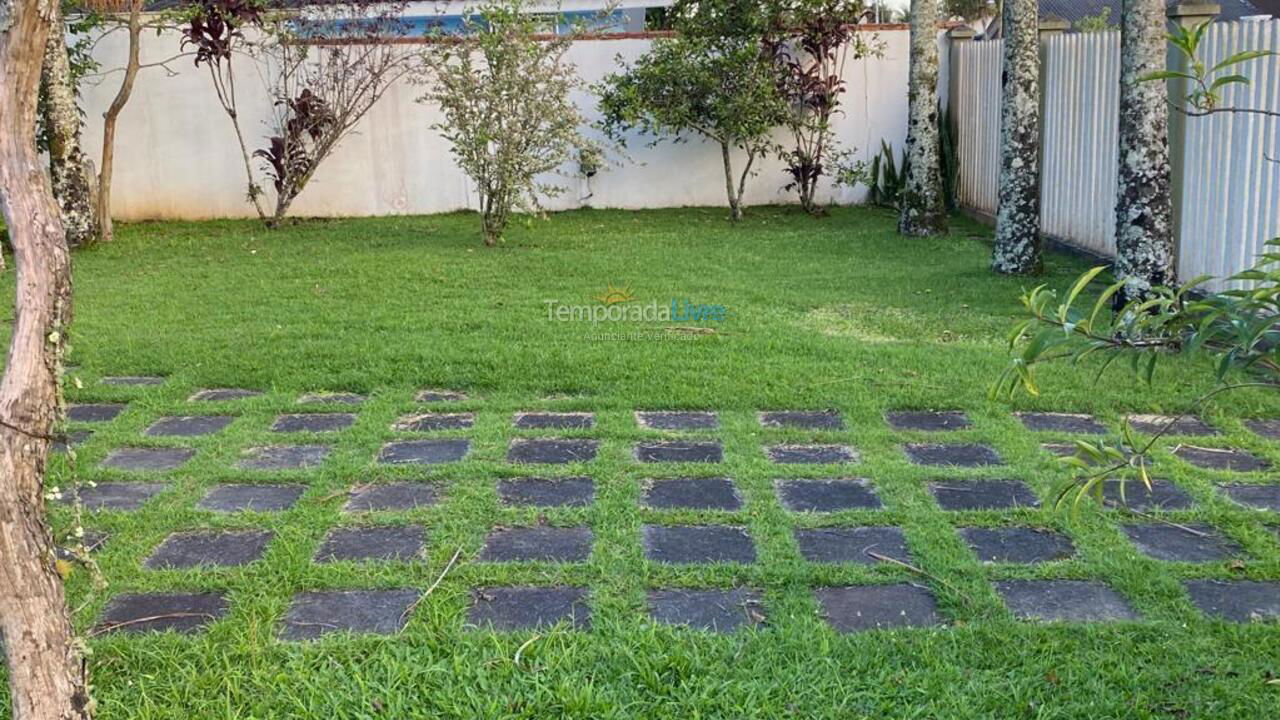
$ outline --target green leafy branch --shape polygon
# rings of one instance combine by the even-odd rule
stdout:
[[[1185,97],[1190,110],[1174,105],[1175,109],[1189,116],[1198,117],[1225,112],[1255,114],[1280,118],[1280,112],[1264,109],[1228,107],[1221,106],[1221,91],[1229,85],[1250,85],[1248,77],[1233,71],[1237,65],[1256,59],[1279,55],[1275,51],[1258,49],[1239,52],[1227,57],[1210,68],[1198,55],[1200,44],[1211,21],[1207,21],[1191,28],[1177,27],[1168,37],[1169,42],[1185,56],[1189,71],[1167,70],[1149,73],[1141,77],[1142,82],[1175,79],[1185,80],[1190,90]]]

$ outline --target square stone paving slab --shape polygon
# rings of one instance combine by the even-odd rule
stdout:
[[[404,432],[427,432],[466,429],[473,427],[475,422],[475,413],[466,412],[464,413],[425,413],[406,416],[399,419],[393,426],[393,430]]]
[[[417,402],[433,404],[442,403],[456,403],[465,401],[469,398],[465,392],[454,390],[435,388],[421,390],[415,397]]]
[[[1208,436],[1219,435],[1218,431],[1196,416],[1178,416],[1147,414],[1132,414],[1126,418],[1133,430],[1140,433],[1151,435],[1159,433],[1168,425],[1172,423],[1172,427],[1166,432],[1165,436],[1177,435],[1186,436]]]
[[[993,528],[969,527],[960,529],[960,533],[981,563],[1020,563],[1024,564],[1048,562],[1067,559],[1074,555],[1074,546],[1069,537],[1060,533],[1043,529],[1023,527],[1009,527]]]
[[[162,417],[146,429],[144,434],[150,436],[166,436],[189,437],[201,436],[215,433],[224,429],[236,419],[232,416],[204,415],[197,416],[172,416]]]
[[[384,445],[379,453],[378,462],[385,464],[440,464],[461,461],[469,452],[469,440],[462,438],[439,439],[391,442]]]
[[[203,389],[196,392],[187,399],[191,402],[221,402],[238,400],[262,396],[262,392],[257,390],[234,388],[215,388],[213,389]]]
[[[1213,562],[1241,555],[1243,551],[1239,545],[1219,533],[1212,527],[1201,524],[1188,524],[1181,527],[1168,524],[1136,524],[1123,526],[1123,530],[1140,552],[1155,559],[1172,562]]]
[[[102,384],[113,386],[157,386],[165,383],[165,378],[160,376],[104,376],[101,380]]]
[[[817,430],[843,430],[845,426],[843,419],[837,411],[831,410],[822,411],[764,411],[757,414],[761,426],[768,428],[787,428]]]
[[[1163,510],[1177,510],[1189,508],[1194,504],[1191,495],[1178,486],[1166,480],[1152,479],[1150,489],[1139,479],[1131,479],[1123,484],[1123,500],[1121,496],[1121,481],[1115,480],[1105,481],[1103,487],[1104,500],[1108,505],[1140,511]]]
[[[113,451],[100,463],[100,467],[137,472],[168,471],[180,467],[193,457],[196,451],[189,448],[120,448]]]
[[[587,589],[581,587],[552,586],[548,587],[485,587],[472,590],[472,602],[467,614],[467,624],[472,627],[502,631],[510,631],[548,627],[564,622],[574,629],[587,630],[590,626],[590,610],[587,604]]]
[[[239,469],[265,471],[275,471],[305,469],[316,467],[322,464],[331,452],[331,447],[326,445],[287,445],[283,446],[266,446],[251,448],[246,451],[246,456],[236,463]]]
[[[1106,434],[1107,428],[1091,415],[1085,414],[1045,412],[1020,412],[1015,414],[1028,430],[1042,432],[1046,431],[1079,434]]]
[[[1138,617],[1124,598],[1114,590],[1101,582],[1072,580],[1012,580],[993,583],[1014,616],[1026,620],[1088,622],[1114,620],[1134,620]]]
[[[880,509],[883,505],[871,488],[870,481],[858,478],[843,478],[839,479],[781,479],[775,481],[776,490],[783,505],[789,510],[801,512],[831,512],[855,509]]]
[[[890,426],[898,430],[938,432],[960,430],[971,427],[971,422],[964,411],[894,411],[886,413],[885,417]]]
[[[590,505],[594,499],[594,483],[591,478],[578,476],[562,478],[543,478],[533,477],[502,479],[498,481],[497,490],[502,503],[507,506],[564,507],[580,507]]]
[[[84,423],[107,422],[114,419],[125,410],[127,406],[123,404],[98,403],[100,404],[74,404],[69,406],[67,410],[67,418],[69,422],[80,422]]]
[[[352,426],[357,416],[351,413],[302,413],[300,414],[286,414],[278,416],[271,427],[271,431],[288,433],[299,432],[328,433],[340,431]]]
[[[731,479],[727,478],[668,478],[650,480],[645,490],[643,502],[647,507],[659,509],[681,508],[723,510],[736,510],[741,508],[742,502]]]
[[[240,531],[201,531],[174,533],[164,540],[144,562],[145,567],[152,569],[181,569],[207,566],[216,567],[243,566],[258,560],[263,554],[273,535],[272,531],[260,530]]]
[[[1001,509],[1024,507],[1039,507],[1039,500],[1029,487],[1020,481],[982,480],[966,481],[960,480],[929,483],[929,488],[939,505],[945,510],[955,511]]]
[[[56,453],[65,453],[70,448],[78,447],[88,441],[92,436],[92,431],[86,430],[73,430],[60,437],[55,437],[50,446],[50,451]]]
[[[478,560],[485,562],[585,562],[590,556],[593,534],[589,528],[530,527],[497,529],[489,534]]]
[[[1254,433],[1263,437],[1274,440],[1280,440],[1280,419],[1254,419],[1244,421],[1245,426]]]
[[[726,563],[750,564],[756,562],[756,550],[745,528],[729,526],[661,526],[645,525],[643,531],[646,556],[652,561],[671,564]]]
[[[587,429],[595,426],[595,414],[587,412],[522,412],[516,414],[513,419],[513,426],[520,429]]]
[[[1244,472],[1264,471],[1272,467],[1268,461],[1243,450],[1228,448],[1207,448],[1184,445],[1176,449],[1174,454],[1184,461],[1204,469]]]
[[[149,500],[166,489],[169,485],[162,483],[98,483],[94,486],[82,486],[78,489],[80,501],[85,509],[92,510],[136,511]],[[72,502],[72,493],[68,492],[64,494],[64,502]]]
[[[927,589],[913,584],[873,585],[817,588],[814,592],[828,623],[839,632],[852,632],[888,628],[928,626],[939,624],[934,597]]]
[[[401,526],[337,527],[328,532],[315,557],[315,561],[319,563],[338,561],[409,561],[419,557],[424,546],[424,530],[420,525]]]
[[[587,439],[557,439],[529,438],[511,440],[507,455],[508,462],[523,464],[567,464],[577,462],[590,462],[596,458],[600,441]]]
[[[1232,500],[1239,504],[1258,509],[1280,512],[1280,485],[1242,485],[1225,485],[1219,486]]]
[[[904,450],[910,461],[918,465],[956,467],[982,467],[1004,464],[997,452],[989,446],[976,444],[906,444]]]
[[[877,565],[883,561],[869,554],[873,553],[904,562],[910,562],[910,556],[902,529],[895,527],[830,527],[832,528],[795,529],[794,535],[803,557],[811,563]]]
[[[1251,581],[1241,580],[1228,581],[1216,580],[1188,580],[1184,584],[1194,604],[1207,615],[1237,622],[1256,622],[1280,618],[1280,582]]]
[[[98,632],[122,632],[137,633],[171,630],[180,633],[193,633],[225,615],[227,608],[225,597],[219,592],[199,593],[142,593],[116,595],[108,604],[96,628]]]
[[[386,511],[408,510],[434,505],[439,502],[439,491],[435,486],[424,483],[380,483],[366,485],[355,488],[350,492],[348,501],[343,510],[349,512]]]
[[[635,413],[637,423],[643,428],[655,430],[706,430],[717,429],[720,425],[717,413],[700,411],[640,411]]]
[[[723,447],[718,441],[690,442],[668,441],[670,442],[647,442],[636,444],[635,455],[640,462],[649,463],[678,462],[697,463],[719,463],[723,461]]]
[[[325,404],[358,405],[363,404],[365,399],[363,395],[349,392],[314,392],[304,394],[298,398],[298,404],[308,405]]]
[[[232,484],[214,486],[196,506],[201,509],[220,512],[236,512],[241,511],[270,512],[282,511],[292,507],[305,491],[305,487],[300,485],[256,485]]]
[[[777,464],[841,464],[857,462],[860,458],[859,453],[851,447],[844,445],[774,445],[766,448],[766,455],[773,462]]]
[[[390,590],[334,590],[303,592],[294,596],[283,622],[281,636],[288,640],[313,639],[331,632],[352,632],[390,635],[399,632],[403,627],[410,611],[420,594],[417,589],[394,589]]]
[[[648,593],[648,601],[651,617],[662,623],[721,633],[731,633],[743,627],[755,627],[764,621],[763,605],[758,591],[738,588],[729,590],[713,589],[673,589],[653,590]]]

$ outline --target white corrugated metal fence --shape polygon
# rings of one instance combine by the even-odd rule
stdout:
[[[1104,255],[1113,255],[1119,73],[1119,33],[1113,32],[1051,35],[1044,40],[1042,79],[1043,119],[1042,228],[1046,234]],[[1280,164],[1267,159],[1280,157],[1280,120],[1257,115],[1219,113],[1208,117],[1187,118],[1182,136],[1170,138],[1172,148],[1182,144],[1184,161],[1181,183],[1179,273],[1184,279],[1207,273],[1222,279],[1251,265],[1267,240],[1280,236]],[[994,216],[999,169],[1000,41],[958,43],[953,54],[954,102],[961,167],[959,195],[962,205]],[[1280,49],[1280,21],[1215,22],[1202,41],[1200,55],[1209,65],[1245,49]],[[1280,110],[1280,58],[1261,58],[1235,69],[1252,80],[1249,86],[1229,86],[1223,95],[1223,106]]]

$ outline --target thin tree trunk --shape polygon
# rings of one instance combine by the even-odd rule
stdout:
[[[1116,276],[1126,283],[1116,302],[1123,303],[1145,297],[1153,286],[1175,284],[1176,277],[1172,227],[1171,178],[1168,145],[1168,114],[1165,83],[1141,81],[1145,74],[1166,69],[1165,8],[1164,0],[1125,0],[1122,4],[1118,171],[1118,185],[1116,205]]]
[[[0,0],[0,133],[0,202],[14,252],[17,289],[10,347],[0,388],[0,559],[0,629],[8,665],[13,720],[83,720],[91,716],[86,667],[72,633],[61,581],[54,565],[54,546],[44,518],[43,484],[51,431],[61,403],[57,380],[71,312],[70,260],[58,207],[34,144],[37,89],[45,46],[53,14],[50,0]]]
[[[90,165],[81,147],[81,120],[72,81],[60,3],[52,2],[53,18],[44,56],[42,80],[45,101],[43,119],[48,139],[52,187],[59,204],[68,244],[73,247],[92,244],[98,237],[98,224]]]
[[[728,200],[731,212],[731,221],[736,222],[742,219],[743,213],[741,206],[741,197],[735,190],[734,182],[735,178],[732,166],[731,153],[731,146],[726,142],[721,142],[722,156]]]
[[[937,39],[940,0],[912,0],[910,13],[909,108],[908,131],[906,146],[909,166],[905,186],[902,192],[902,206],[898,231],[904,235],[925,236],[946,233],[947,221],[940,166],[940,147],[937,88],[939,72],[939,57]]]
[[[104,114],[102,155],[98,187],[98,214],[103,242],[110,241],[114,238],[114,230],[110,207],[114,158],[114,140],[117,121],[131,95],[140,66],[140,49],[142,26],[141,20],[142,0],[132,0],[127,28],[128,36],[128,56],[121,86]]]
[[[1001,119],[1001,164],[999,178],[999,196],[992,266],[996,272],[1007,274],[1038,274],[1042,269],[1040,228],[1039,97],[1040,45],[1038,0],[1004,0],[1002,26],[1004,30]]]

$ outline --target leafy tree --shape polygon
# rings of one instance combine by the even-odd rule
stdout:
[[[831,174],[829,159],[840,154],[836,148],[832,120],[840,110],[840,96],[847,90],[841,74],[850,52],[854,59],[880,54],[880,46],[857,32],[857,25],[867,13],[861,0],[782,0],[774,3],[774,14],[764,41],[775,67],[779,92],[788,106],[784,124],[792,138],[791,146],[783,149],[781,154],[791,179],[785,190],[797,190],[802,207],[809,213],[820,213],[815,197],[821,177]]]
[[[1097,14],[1084,16],[1077,20],[1073,23],[1074,29],[1082,33],[1103,32],[1111,29],[1112,25],[1110,17],[1111,7],[1102,7]]]
[[[565,188],[539,180],[539,176],[556,170],[573,158],[595,156],[596,145],[581,135],[584,120],[569,94],[581,85],[574,66],[564,58],[577,33],[544,38],[544,19],[524,11],[526,0],[502,0],[479,8],[467,19],[463,34],[457,38],[441,38],[424,54],[425,81],[429,90],[418,101],[438,104],[446,119],[431,126],[449,141],[458,166],[472,178],[478,188],[484,243],[491,247],[499,242],[514,210],[536,211],[540,208],[539,196],[562,193]]]
[[[624,145],[628,131],[637,130],[655,137],[655,143],[670,135],[674,142],[683,142],[690,133],[700,135],[720,145],[728,200],[733,221],[741,220],[747,179],[751,176],[756,162],[776,149],[770,132],[787,120],[787,107],[776,83],[772,61],[762,44],[768,20],[760,2],[677,2],[672,11],[678,35],[655,40],[650,52],[622,71],[608,75],[596,88],[603,117],[602,127],[609,136]],[[733,167],[733,150],[746,154],[746,162],[739,171]]]

